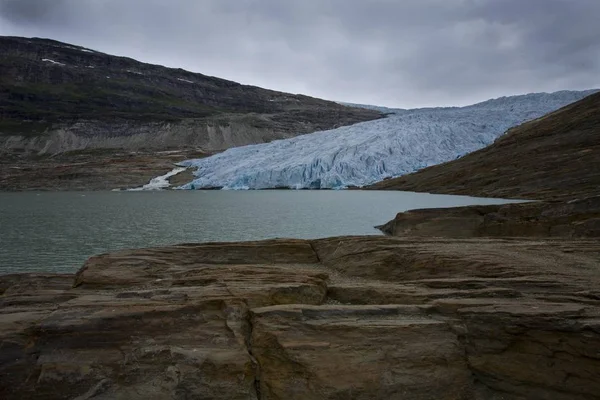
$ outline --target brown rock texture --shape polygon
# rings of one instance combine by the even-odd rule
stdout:
[[[450,399],[455,400],[600,399],[600,244],[597,240],[571,239],[445,239],[372,236],[331,238],[310,241],[285,239],[243,243],[192,244],[120,252],[91,257],[76,275],[7,275],[0,278],[0,399]]]
[[[545,116],[511,129],[490,146],[453,161],[423,169],[415,173],[377,183],[368,189],[398,190],[506,198],[516,198],[538,200],[571,200],[600,195],[600,92]]]
[[[174,151],[135,151],[96,149],[92,149],[64,153],[52,156],[46,155],[29,157],[7,156],[0,158],[0,191],[64,191],[129,189],[143,186],[153,178],[163,175],[173,170],[178,162],[187,159],[200,158],[213,155],[196,149],[186,149]],[[180,174],[173,176],[169,181],[173,187],[180,186],[193,180],[192,171],[188,169]]]
[[[385,233],[394,236],[417,236],[458,238],[477,237],[600,237],[600,196],[565,202],[536,202],[521,204],[457,207],[453,208],[425,209],[413,210],[397,214],[396,218],[377,228]]]

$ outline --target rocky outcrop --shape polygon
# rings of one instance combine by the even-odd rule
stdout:
[[[61,152],[94,148],[117,148],[131,150],[201,147],[206,151],[219,151],[230,147],[270,141],[380,118],[382,114],[377,111],[344,106],[340,104],[310,97],[268,90],[187,71],[142,63],[128,58],[114,56],[57,41],[34,38],[0,37],[0,151],[5,152],[23,151],[54,154]]]
[[[242,243],[194,244],[120,252],[92,257],[76,275],[12,275],[0,277],[0,397],[4,399],[52,398],[107,399],[211,398],[216,399],[504,399],[600,399],[600,245],[598,241],[561,239],[410,239],[383,237],[343,237],[308,241],[287,239]]]
[[[377,228],[392,236],[415,236],[460,238],[475,237],[600,237],[600,196],[565,202],[537,202],[522,204],[475,206],[449,208],[412,210],[398,214],[394,219]]]
[[[53,155],[70,151],[93,149],[156,150],[165,150],[198,147],[208,152],[220,151],[233,147],[269,142],[279,139],[284,139],[321,130],[352,124],[362,120],[352,116],[353,111],[343,112],[329,112],[324,110],[320,115],[306,115],[295,122],[292,116],[287,123],[278,122],[272,116],[260,115],[232,115],[160,122],[134,122],[123,120],[108,122],[89,120],[80,120],[75,123],[57,123],[36,135],[32,135],[28,132],[7,133],[0,130],[0,152],[18,152]],[[325,117],[328,121],[322,121]]]
[[[453,161],[423,169],[415,173],[380,182],[368,188],[382,190],[398,190],[504,198],[516,198],[538,200],[557,200],[566,201],[600,195],[600,92],[545,116],[511,129],[490,146]]]
[[[207,157],[212,154],[196,149],[189,149],[169,151],[117,151],[102,149],[94,149],[65,153],[52,156],[48,155],[33,157],[5,156],[0,159],[0,190],[7,191],[21,191],[32,190],[36,191],[83,190],[105,190],[137,188],[146,184],[153,178],[164,175],[175,168],[175,164],[184,159]],[[168,179],[174,187],[182,185],[192,180],[191,170]]]

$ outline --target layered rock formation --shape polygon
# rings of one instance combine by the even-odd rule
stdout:
[[[165,174],[174,169],[176,163],[188,157],[204,157],[211,154],[200,150],[190,149],[163,151],[132,151],[104,149],[92,149],[52,155],[47,155],[32,157],[21,157],[17,155],[4,155],[0,160],[0,190],[7,191],[107,190],[136,188],[148,183],[151,179]],[[175,187],[186,183],[193,178],[190,171],[185,173],[176,175],[169,180]]]
[[[397,214],[396,218],[377,228],[389,235],[413,237],[417,236],[458,238],[477,237],[564,237],[574,238],[600,237],[600,196],[565,202],[535,202],[523,204],[494,205],[412,210]]]
[[[174,398],[249,399],[536,399],[600,399],[600,246],[599,241],[482,239],[447,240],[382,237],[343,237],[310,241],[283,240],[243,243],[195,244],[121,252],[92,257],[76,275],[12,275],[0,277],[0,397],[4,399],[153,399]]]

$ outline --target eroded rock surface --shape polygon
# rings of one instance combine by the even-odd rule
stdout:
[[[159,152],[139,151],[135,152],[99,149],[72,152],[49,156],[17,156],[1,155],[0,160],[0,191],[63,191],[128,189],[140,187],[146,184],[153,178],[164,175],[176,168],[178,163],[185,159],[206,157],[212,154],[196,149],[172,150]],[[192,181],[191,169],[168,179],[173,188]]]
[[[378,228],[388,235],[397,236],[415,236],[463,238],[474,237],[600,237],[600,195],[566,202],[538,202],[522,204],[494,205],[412,210],[400,213],[392,220]]]
[[[343,237],[310,241],[282,240],[242,243],[195,244],[120,252],[92,257],[76,275],[10,275],[0,277],[0,399],[188,399],[192,398],[235,399],[600,399],[600,243],[591,240],[539,239],[407,239],[392,237]]]

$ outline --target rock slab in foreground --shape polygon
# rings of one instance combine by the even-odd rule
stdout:
[[[600,391],[600,243],[591,240],[433,239],[414,240],[389,237],[345,237],[311,241],[293,240],[192,245],[118,252],[91,258],[77,275],[7,275],[0,278],[0,399],[344,399],[599,399]]]

